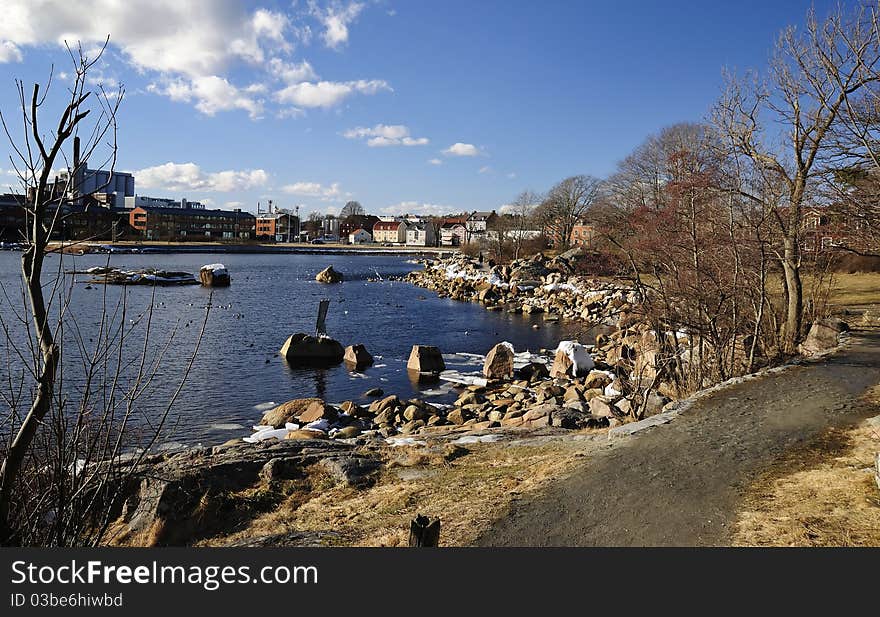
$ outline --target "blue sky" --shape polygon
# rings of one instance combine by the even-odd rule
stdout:
[[[16,110],[14,79],[43,80],[51,63],[64,72],[69,62],[59,40],[81,40],[89,47],[109,33],[112,45],[95,75],[111,86],[120,81],[127,88],[120,117],[118,170],[135,171],[138,194],[205,200],[214,207],[241,207],[253,211],[270,197],[281,207],[301,206],[302,211],[337,212],[348,199],[358,199],[370,213],[440,213],[499,208],[525,189],[542,191],[566,176],[583,173],[604,176],[647,136],[672,123],[703,119],[720,90],[722,69],[764,68],[776,34],[788,24],[801,25],[811,3],[797,1],[683,2],[494,2],[377,0],[314,2],[211,0],[81,0],[4,0],[0,31],[0,108],[8,117]],[[12,181],[5,144],[0,169],[5,190]],[[821,16],[833,3],[816,2]]]

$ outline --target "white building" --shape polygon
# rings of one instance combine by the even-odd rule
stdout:
[[[436,238],[433,225],[422,223],[417,223],[409,226],[406,231],[406,244],[413,246],[436,246]]]
[[[349,242],[352,244],[365,244],[372,243],[373,239],[372,235],[364,229],[360,228],[349,234]]]

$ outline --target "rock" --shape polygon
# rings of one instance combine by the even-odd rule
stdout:
[[[265,412],[260,422],[261,425],[272,426],[277,429],[284,427],[286,423],[291,422],[307,410],[312,405],[318,403],[323,405],[323,401],[318,398],[304,398],[291,400]]]
[[[202,285],[206,287],[230,287],[231,280],[227,268],[222,264],[209,264],[202,267],[199,272],[199,279]]]
[[[343,360],[350,369],[359,370],[373,364],[374,360],[372,356],[366,349],[364,345],[360,344],[345,347]]]
[[[556,351],[553,365],[550,371],[550,376],[556,378],[560,378],[583,375],[589,371],[595,366],[592,358],[584,346],[580,345],[577,341],[561,341]]]
[[[395,408],[400,406],[400,401],[396,395],[391,395],[379,401],[374,402],[375,407],[377,412],[380,412]]]
[[[344,356],[344,349],[339,342],[328,337],[316,337],[302,333],[296,333],[287,339],[279,352],[290,364],[305,364],[310,365],[333,364],[340,362]]]
[[[502,380],[512,378],[514,373],[514,350],[512,345],[506,342],[502,342],[495,345],[487,354],[483,367],[483,374],[487,379],[494,380]]]
[[[838,344],[838,336],[843,330],[838,329],[842,322],[833,323],[840,320],[824,320],[813,323],[806,338],[799,348],[801,353],[805,355],[812,355],[824,352],[837,346]]]
[[[613,381],[611,377],[603,372],[595,371],[591,371],[589,375],[585,378],[584,385],[586,389],[603,389]]]
[[[549,375],[549,370],[545,364],[537,362],[532,362],[517,371],[517,376],[523,379],[530,380],[528,381],[546,379]]]
[[[323,459],[318,463],[336,479],[352,487],[363,487],[372,484],[381,464],[378,460],[370,458],[348,454],[348,455],[329,457]]]
[[[355,438],[361,434],[362,430],[359,426],[355,425],[350,425],[341,429],[334,434],[334,438],[339,439],[344,439]]]
[[[615,415],[610,401],[603,397],[595,397],[589,402],[592,415],[599,417],[614,417]]]
[[[621,414],[626,415],[631,415],[633,412],[632,403],[627,399],[621,399],[614,404],[614,406]]]
[[[336,410],[331,406],[325,403],[319,399],[308,406],[297,418],[299,422],[305,424],[324,419],[332,421],[336,420],[338,415]]]
[[[333,284],[342,282],[344,278],[342,274],[334,269],[333,266],[329,266],[317,274],[315,280],[322,283]]]
[[[412,421],[423,420],[427,419],[429,414],[421,408],[415,405],[410,405],[404,409],[403,416],[407,421]]]
[[[303,429],[288,431],[285,440],[317,439],[327,439],[327,435],[322,431]]]
[[[381,388],[375,387],[377,388],[372,388],[366,391],[364,394],[365,397],[377,398],[384,395],[384,390]]]
[[[414,372],[423,373],[438,374],[445,369],[445,364],[440,351],[436,346],[413,345],[407,365],[407,369]]]
[[[565,352],[560,350],[556,352],[553,364],[550,370],[550,376],[556,378],[563,378],[572,376],[573,373],[574,363]]]
[[[568,429],[580,429],[587,428],[593,425],[593,419],[591,415],[580,410],[569,407],[555,408],[550,415],[549,422],[550,426]]]
[[[456,408],[450,411],[447,415],[447,420],[452,423],[458,425],[464,424],[467,420],[471,419],[472,415],[468,412],[464,410]]]
[[[560,407],[554,404],[542,404],[529,408],[527,412],[522,417],[524,421],[530,422],[550,416],[555,410],[560,409]]]

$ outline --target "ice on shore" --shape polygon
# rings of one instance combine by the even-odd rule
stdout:
[[[444,381],[465,385],[486,386],[488,382],[486,378],[482,377],[480,373],[471,373],[467,374],[452,370],[448,370],[440,373],[439,378]]]
[[[266,411],[273,408],[278,406],[277,402],[271,401],[267,402],[261,403],[253,406],[253,409],[257,411]]]

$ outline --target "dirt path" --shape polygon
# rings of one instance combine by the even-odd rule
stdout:
[[[740,495],[758,473],[771,467],[787,449],[806,442],[830,426],[852,424],[866,415],[866,408],[857,400],[868,388],[880,382],[880,333],[855,333],[848,347],[824,362],[795,367],[761,379],[746,382],[705,397],[671,423],[621,441],[589,457],[580,471],[547,487],[540,496],[525,502],[514,502],[508,515],[495,524],[475,542],[487,546],[692,546],[729,544]]]

